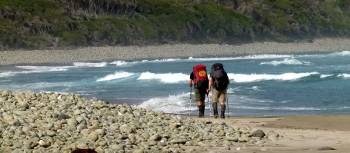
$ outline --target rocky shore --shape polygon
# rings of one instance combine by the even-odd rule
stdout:
[[[59,63],[64,64],[75,62],[92,61],[102,61],[125,60],[150,59],[163,58],[177,58],[200,57],[226,57],[241,56],[259,54],[293,54],[316,53],[324,53],[348,50],[350,50],[350,39],[336,38],[324,38],[322,39],[317,39],[311,42],[278,43],[276,42],[264,42],[250,43],[238,45],[212,44],[203,44],[199,45],[185,44],[163,45],[155,46],[127,46],[123,47],[119,46],[113,47],[90,47],[67,50],[38,50],[26,51],[22,50],[10,51],[0,51],[0,65],[23,64]]]
[[[229,150],[240,144],[264,145],[269,142],[272,136],[262,130],[249,128],[248,126],[242,127],[233,127],[228,125],[224,122],[216,122],[195,120],[190,117],[172,115],[154,112],[127,105],[117,105],[97,100],[86,99],[78,95],[72,94],[23,92],[0,91],[0,152],[36,152],[68,153],[77,148],[84,149],[88,148],[93,149],[100,153],[125,152],[130,153],[157,152],[202,152],[203,148],[220,147],[225,150]]]

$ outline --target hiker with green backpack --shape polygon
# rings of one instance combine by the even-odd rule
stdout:
[[[191,88],[192,91],[192,85],[194,85],[195,99],[199,112],[198,118],[199,117],[204,117],[205,105],[204,100],[205,102],[205,97],[208,93],[209,82],[207,73],[206,68],[206,66],[201,64],[200,64],[193,66],[193,71],[190,76],[189,85]]]
[[[227,99],[227,89],[230,82],[227,74],[223,67],[223,64],[219,63],[216,63],[212,65],[209,80],[209,85],[208,90],[211,90],[212,92],[212,104],[213,114],[215,118],[218,118],[218,114],[217,103],[219,102],[221,106],[221,109],[220,118],[225,118],[225,113],[226,107],[225,102]]]

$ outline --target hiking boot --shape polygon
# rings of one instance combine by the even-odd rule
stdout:
[[[212,103],[213,112],[214,118],[218,118],[218,114],[217,103]]]
[[[221,111],[220,118],[225,118],[225,112],[226,106],[225,105],[221,105]]]
[[[204,115],[205,106],[204,105],[202,106],[198,106],[199,112],[198,118],[199,117],[201,118],[205,116]]]

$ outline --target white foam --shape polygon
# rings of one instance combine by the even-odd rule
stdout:
[[[7,72],[1,72],[0,74],[0,78],[8,77],[12,77],[12,76],[16,75],[16,72],[9,71]]]
[[[189,75],[181,73],[164,73],[160,74],[148,72],[143,72],[138,78],[138,80],[158,80],[164,83],[176,83],[183,82],[187,80],[189,80]]]
[[[350,55],[350,51],[343,51],[339,52],[331,53],[331,55],[342,56],[349,56]]]
[[[253,55],[237,57],[224,57],[206,58],[196,58],[190,57],[186,59],[176,58],[159,59],[149,60],[131,61],[114,61],[108,64],[110,64],[118,66],[124,66],[137,64],[148,63],[158,63],[177,62],[198,61],[227,61],[232,60],[251,59],[272,59],[287,58],[291,58],[294,56],[292,55],[286,55],[268,54],[265,54],[261,55]]]
[[[262,65],[271,65],[275,66],[282,65],[308,65],[312,64],[310,62],[306,62],[298,60],[294,58],[285,58],[285,59],[277,61],[276,60],[268,62],[263,62],[259,64]]]
[[[103,67],[107,66],[107,62],[92,63],[80,62],[76,62],[72,64],[75,66],[80,67]]]
[[[230,79],[231,80],[232,80],[239,83],[254,82],[264,81],[269,80],[273,80],[290,81],[299,79],[313,75],[317,75],[320,73],[316,72],[308,72],[306,73],[292,73],[274,74],[239,74],[229,73],[228,75]]]
[[[272,110],[289,111],[314,111],[327,110],[323,108],[309,107],[263,107],[247,106],[236,106],[237,109],[241,109],[256,110]]]
[[[336,75],[339,77],[341,77],[347,79],[349,79],[350,78],[350,74],[344,73]]]
[[[124,66],[128,64],[129,64],[129,62],[123,61],[115,61],[110,63],[108,64],[110,64],[118,66]]]
[[[28,70],[32,70],[27,72],[31,72],[36,73],[41,72],[46,72],[61,71],[67,71],[69,69],[75,67],[73,66],[15,66],[18,68]]]
[[[321,80],[322,79],[334,76],[331,74],[323,74],[321,75],[320,76]]]
[[[16,67],[21,69],[25,69],[25,71],[9,71],[0,73],[0,78],[6,77],[10,77],[14,76],[18,74],[24,74],[37,73],[54,72],[62,71],[66,71],[71,68],[73,67],[71,66],[16,66]]]
[[[127,78],[134,75],[134,73],[126,72],[115,72],[114,74],[110,74],[96,80],[97,82],[106,81],[114,80],[123,78]]]
[[[184,94],[174,95],[170,95],[167,97],[160,97],[152,98],[148,100],[137,106],[137,107],[144,108],[150,110],[161,112],[170,113],[186,113],[186,111],[195,110],[195,104],[192,100],[192,103],[190,107],[190,97],[189,99],[190,93],[182,93]]]
[[[235,60],[252,59],[272,59],[287,58],[291,58],[294,56],[292,55],[285,55],[269,54],[264,54],[260,55],[251,55],[247,56],[233,57],[226,57],[210,58],[197,58],[189,57],[188,60],[191,61],[222,61]]]

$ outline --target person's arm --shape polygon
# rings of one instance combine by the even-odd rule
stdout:
[[[188,79],[188,83],[191,88],[192,86],[192,81],[194,81],[190,79],[189,81]]]
[[[208,94],[210,90],[211,90],[213,82],[213,80],[210,76],[209,79],[207,92]]]
[[[190,75],[190,79],[188,81],[189,86],[192,88],[192,87],[194,76],[193,71]]]

